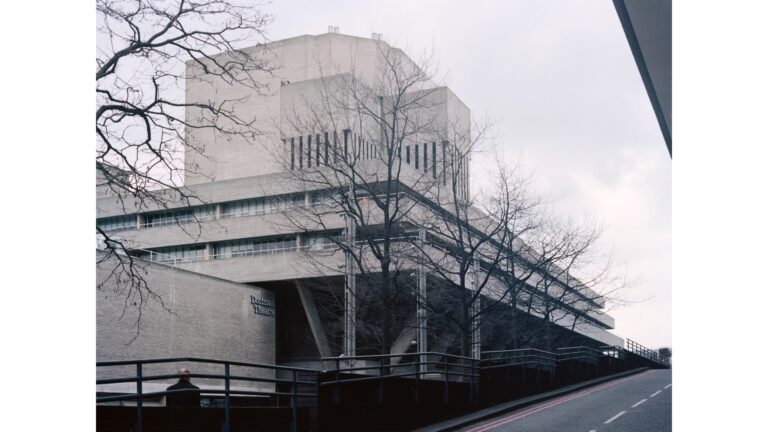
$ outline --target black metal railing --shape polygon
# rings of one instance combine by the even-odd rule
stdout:
[[[484,351],[481,354],[481,367],[484,369],[490,369],[499,367],[518,366],[536,367],[538,369],[545,369],[552,370],[556,367],[557,355],[551,352],[532,348],[525,348],[521,349]]]
[[[630,339],[626,339],[625,343],[626,347],[626,350],[658,364],[665,367],[669,367],[670,363],[669,358],[660,354],[657,350],[653,350],[646,347]]]
[[[217,405],[224,410],[221,431],[230,432],[232,397],[239,397],[236,404],[249,397],[260,400],[258,405],[280,407],[285,422],[289,419],[286,411],[290,410],[290,431],[296,432],[300,414],[308,414],[320,409],[320,401],[340,408],[355,400],[351,396],[368,395],[371,406],[385,403],[385,396],[403,395],[398,389],[406,388],[412,390],[412,403],[437,402],[442,388],[442,404],[465,404],[492,403],[502,397],[519,397],[520,391],[535,392],[556,385],[561,385],[640,367],[669,367],[669,359],[628,339],[626,348],[615,346],[590,347],[584,346],[558,348],[553,352],[532,348],[483,351],[478,359],[436,352],[315,358],[317,369],[208,359],[189,357],[97,362],[97,404],[124,402],[135,403],[135,431],[141,432],[144,414],[146,404],[157,403],[160,398],[173,394],[196,392],[217,399]],[[191,378],[200,389],[160,390],[182,376]],[[177,374],[178,365],[195,364],[190,374]],[[507,391],[517,378],[522,379],[522,386],[517,393]]]
[[[99,390],[102,393],[115,392],[120,394],[105,396],[97,396],[96,403],[103,403],[125,401],[136,401],[136,423],[134,431],[142,432],[144,399],[163,397],[171,394],[194,393],[220,395],[224,395],[224,421],[222,425],[222,432],[229,432],[231,421],[230,411],[231,405],[231,396],[267,396],[275,399],[288,398],[290,405],[291,432],[297,431],[297,398],[317,398],[317,393],[299,392],[299,384],[316,386],[316,382],[298,378],[299,373],[317,374],[316,370],[310,369],[251,363],[186,357],[174,358],[97,362],[97,385],[104,385],[124,383],[135,383],[135,392]],[[224,385],[218,387],[202,386],[198,389],[187,389],[144,392],[144,383],[150,381],[166,381],[162,384],[167,384],[169,380],[181,378],[182,374],[172,373],[146,375],[146,368],[150,365],[173,364],[192,363],[210,366],[215,365],[222,367],[222,373],[191,373],[182,375],[186,377],[210,380],[220,380]],[[105,377],[102,371],[107,367],[132,367],[135,372],[133,376]],[[265,388],[257,387],[247,390],[241,388],[233,389],[231,385],[232,381],[267,384]],[[231,373],[231,367],[246,368],[258,372],[263,376],[235,375]],[[278,374],[289,374],[291,379],[279,378]],[[289,391],[279,391],[280,386],[287,386]]]
[[[596,365],[599,363],[601,357],[604,355],[602,351],[592,348],[584,346],[579,346],[575,347],[566,347],[557,349],[557,361],[568,361],[572,360],[586,363]]]
[[[331,363],[335,368],[326,371],[335,373],[335,380],[321,383],[320,386],[333,386],[333,399],[335,403],[340,403],[341,387],[353,383],[378,382],[378,397],[379,403],[384,403],[384,387],[386,381],[401,378],[411,378],[415,379],[414,396],[414,401],[418,403],[420,396],[419,392],[421,380],[442,381],[443,385],[443,398],[447,403],[449,395],[449,382],[464,382],[469,384],[470,398],[473,402],[477,402],[480,371],[480,360],[445,353],[423,352],[424,353],[401,354],[367,355],[348,357],[323,357],[322,361]],[[363,376],[350,377],[343,374],[354,374]]]

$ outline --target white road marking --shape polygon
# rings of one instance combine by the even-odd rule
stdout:
[[[591,430],[588,432],[598,432],[595,430]]]
[[[663,388],[666,389],[668,388],[673,385],[671,383],[667,385]]]
[[[615,420],[621,416],[626,413],[626,411],[622,411],[613,417],[605,421],[604,424],[608,424]]]
[[[649,396],[651,397],[651,398],[656,396],[657,395],[662,391],[660,390],[657,391]]]
[[[638,402],[633,405],[632,404],[632,408],[635,408],[643,403],[647,401],[647,399],[644,399]]]

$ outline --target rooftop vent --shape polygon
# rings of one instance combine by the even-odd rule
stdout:
[[[381,33],[372,33],[371,37],[372,39],[380,41],[383,40],[383,34]]]
[[[328,26],[328,33],[339,33],[339,27],[337,26]]]

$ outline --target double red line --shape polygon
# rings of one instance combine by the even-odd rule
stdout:
[[[467,430],[467,432],[484,432],[527,416],[556,406],[601,390],[608,388],[640,377],[652,371],[647,371],[640,374],[614,381],[592,388],[540,405],[536,406],[489,423],[484,424],[472,429]]]

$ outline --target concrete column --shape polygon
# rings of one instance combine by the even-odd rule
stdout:
[[[222,208],[222,204],[215,204],[215,219],[217,220],[221,219]]]
[[[471,337],[471,357],[474,359],[480,359],[481,347],[481,340],[480,327],[481,321],[479,317],[477,316],[480,310],[480,295],[477,295],[472,304],[472,314],[474,318],[471,325],[472,332]],[[476,256],[473,261],[471,284],[475,295],[479,289],[479,280],[480,276],[479,271],[479,261]]]
[[[141,230],[144,220],[143,216],[141,214],[137,214],[136,217],[136,224],[137,222],[136,228]]]
[[[214,253],[213,248],[213,244],[211,243],[207,243],[204,252],[204,260],[209,260],[213,258]]]
[[[427,336],[427,321],[426,298],[427,297],[425,259],[423,250],[425,243],[426,234],[424,228],[419,228],[419,234],[420,254],[419,259],[417,277],[418,281],[417,306],[417,352],[424,353],[428,351]],[[419,365],[419,372],[427,372],[427,367],[426,362],[428,361],[426,353],[419,356],[420,367]]]
[[[346,357],[354,357],[356,354],[356,282],[353,257],[348,250],[345,254],[345,276],[344,299],[344,342],[343,355]],[[355,223],[353,219],[345,214],[345,234],[347,238],[348,246],[350,250],[354,247],[355,241]],[[355,361],[351,358],[348,362],[349,367],[354,367]]]

